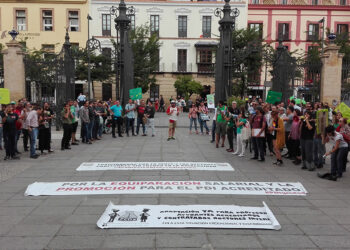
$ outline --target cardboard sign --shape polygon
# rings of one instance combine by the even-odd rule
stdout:
[[[316,113],[316,130],[317,134],[321,134],[324,133],[325,129],[328,125],[328,112],[330,112],[326,109],[321,109],[323,110],[318,110]]]
[[[130,89],[129,92],[130,98],[133,100],[137,100],[142,99],[142,88],[133,88],[135,89]]]
[[[274,104],[277,102],[280,102],[282,99],[282,94],[281,92],[277,92],[273,91],[269,90],[271,91],[268,91],[268,94],[266,100],[267,103]]]
[[[341,102],[337,107],[335,110],[335,111],[343,113],[342,114],[342,116],[348,119],[350,119],[350,108],[343,102]]]
[[[189,228],[241,228],[246,229],[250,228],[259,229],[266,229],[279,230],[281,226],[267,205],[263,202],[263,207],[254,207],[227,205],[183,205],[179,206],[171,205],[114,205],[111,201],[97,223],[98,228]]]
[[[202,170],[207,171],[205,170],[212,171],[235,171],[229,163],[219,163],[197,162],[83,162],[77,169],[77,171],[85,171],[108,170]]]
[[[207,95],[207,104],[208,108],[213,109],[215,108],[215,104],[214,95]]]
[[[10,93],[9,89],[5,88],[0,88],[0,104],[9,104],[10,102]]]
[[[305,196],[307,192],[301,183],[275,182],[234,182],[212,181],[196,181],[187,180],[183,181],[112,181],[66,182],[36,182],[28,186],[24,196],[57,195],[87,195],[110,194],[194,194],[249,195],[292,195]]]

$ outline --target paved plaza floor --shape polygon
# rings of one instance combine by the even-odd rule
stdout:
[[[91,145],[72,146],[72,150],[58,151],[60,134],[54,131],[53,141],[55,153],[42,156],[36,160],[30,159],[24,152],[21,160],[7,161],[0,161],[0,249],[180,249],[232,249],[237,248],[262,249],[334,249],[339,248],[350,249],[350,180],[348,172],[341,180],[334,182],[318,178],[315,172],[304,171],[287,161],[282,167],[273,166],[271,157],[267,156],[265,164],[250,160],[249,150],[244,158],[234,157],[223,148],[216,149],[214,144],[210,143],[209,136],[189,134],[187,127],[188,120],[185,113],[179,122],[181,126],[176,132],[176,140],[167,142],[167,117],[157,114],[156,127],[156,137],[126,137],[113,139],[110,135],[105,135],[103,139]],[[272,211],[281,225],[281,230],[206,229],[99,229],[95,224],[108,205],[109,201],[118,204],[128,205],[139,204],[172,204],[177,205],[198,204],[260,206],[264,200]],[[116,180],[185,180],[301,182],[309,193],[305,196],[283,196],[163,194],[64,196],[51,196],[25,197],[24,192],[28,184],[35,182],[90,181],[113,181]],[[235,172],[205,171],[124,171],[95,171],[77,172],[76,168],[85,161],[193,161],[228,162],[235,168]],[[323,171],[329,170],[330,163],[328,158],[326,167]]]

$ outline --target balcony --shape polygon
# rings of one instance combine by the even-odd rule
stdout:
[[[177,73],[191,73],[192,71],[192,63],[191,63],[184,65],[179,65],[175,63],[172,63],[172,72]]]
[[[214,63],[197,63],[198,73],[205,74],[210,74],[214,73],[214,69],[215,65]]]

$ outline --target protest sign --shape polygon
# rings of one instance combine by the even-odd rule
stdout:
[[[252,207],[228,205],[179,205],[181,206],[169,205],[115,205],[110,203],[96,224],[100,228],[185,228],[189,227],[194,228],[245,228],[280,230],[281,226],[267,205],[263,202],[263,207]]]
[[[328,109],[321,109],[316,112],[316,124],[317,134],[322,134],[325,130],[325,129],[328,125]]]
[[[207,102],[208,108],[214,109],[215,107],[214,95],[207,95]]]
[[[282,94],[281,92],[277,92],[273,91],[269,90],[271,91],[268,91],[268,94],[266,100],[267,103],[274,104],[277,102],[280,102],[282,99]]]
[[[133,100],[137,100],[142,99],[142,89],[140,88],[133,88],[135,89],[130,89],[129,92],[130,98]]]
[[[301,183],[273,182],[233,182],[211,181],[196,181],[187,180],[183,181],[107,181],[71,182],[36,182],[28,186],[25,192],[25,196],[56,195],[86,195],[109,194],[194,194],[249,195],[292,195],[305,196],[307,192]]]
[[[9,89],[5,88],[0,88],[0,104],[9,104],[10,102],[10,93]]]
[[[346,117],[344,118],[350,119],[350,108],[343,102],[342,102],[336,107],[335,111],[337,112],[341,112],[343,117]]]
[[[195,170],[228,171],[235,171],[229,163],[219,163],[197,162],[83,162],[77,169],[77,171],[85,171],[108,170]]]

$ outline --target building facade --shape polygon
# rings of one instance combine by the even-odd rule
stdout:
[[[70,36],[71,43],[76,46],[84,47],[87,39],[87,26],[88,0],[62,0],[58,1],[52,0],[28,0],[24,1],[14,0],[0,0],[0,42],[4,45],[12,39],[8,33],[11,29],[16,29],[19,33],[17,40],[30,49],[44,49],[50,52],[57,52],[61,50],[64,39],[66,28],[68,28]]]
[[[279,40],[282,40],[284,45],[291,51],[295,52],[301,55],[318,46],[319,48],[319,41],[327,40],[326,35],[327,30],[338,35],[348,35],[350,22],[350,0],[249,0],[248,5],[248,20],[247,27],[261,32],[262,38],[273,47],[277,48]],[[251,88],[257,95],[262,94],[265,80],[270,81],[270,76],[268,72],[265,76],[265,69],[263,66],[261,74],[261,81]]]
[[[167,101],[171,96],[175,97],[177,94],[173,85],[177,77],[182,74],[190,74],[205,87],[203,95],[214,92],[214,79],[215,49],[218,43],[220,34],[218,22],[221,18],[214,15],[215,8],[223,8],[224,2],[194,1],[125,1],[128,7],[133,6],[135,9],[135,15],[131,16],[131,24],[132,28],[141,25],[148,24],[150,28],[150,32],[158,34],[161,46],[159,52],[159,68],[157,73],[157,85],[144,96],[153,99],[158,98],[161,94]],[[114,26],[114,18],[110,14],[110,8],[117,5],[116,1],[100,0],[91,0],[90,9],[90,14],[93,19],[90,24],[90,35],[101,41],[101,48],[107,53],[111,53],[113,47],[111,39],[115,39],[116,33]],[[245,28],[247,23],[247,4],[244,2],[231,2],[231,8],[239,8],[240,14],[236,21],[236,28]],[[114,89],[110,84],[94,83],[94,93],[96,98],[108,99],[108,97],[114,97]],[[112,91],[112,95],[108,96],[109,91]]]

